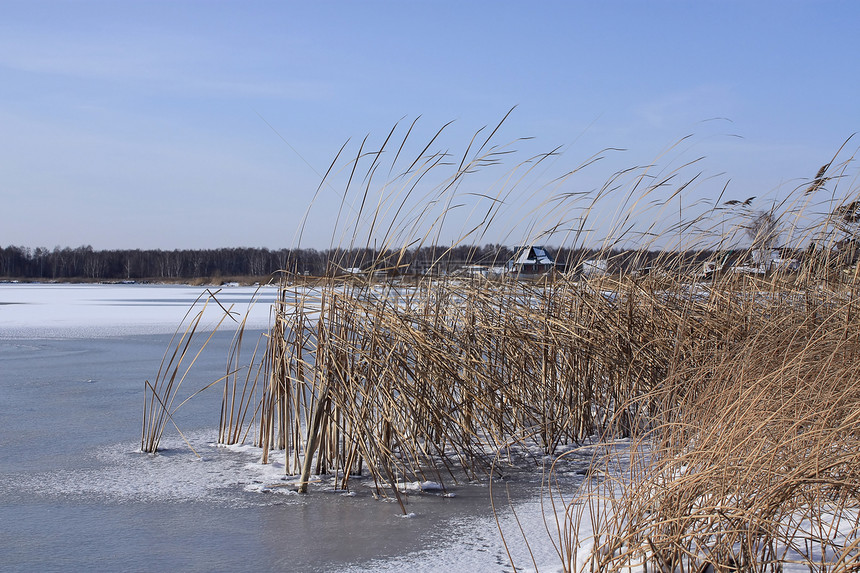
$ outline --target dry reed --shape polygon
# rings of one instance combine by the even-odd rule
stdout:
[[[810,305],[804,292],[784,283],[716,287],[686,323],[689,330],[679,341],[684,359],[673,364],[662,384],[633,401],[660,404],[648,410],[652,417],[630,448],[608,451],[599,468],[606,479],[591,481],[576,499],[559,507],[566,515],[557,522],[563,570],[752,571],[780,571],[792,566],[801,571],[857,571],[860,495],[860,387],[856,383],[860,365],[860,325],[853,307],[855,286],[816,289],[819,304]]]
[[[495,167],[514,150],[491,142],[500,125],[484,140],[477,132],[463,155],[431,149],[444,127],[409,162],[406,158],[414,123],[399,144],[377,196],[372,191],[385,157],[397,144],[391,134],[372,152],[366,139],[341,171],[333,161],[317,193],[333,187],[329,178],[343,172],[345,181],[332,241],[372,250],[376,257],[361,276],[339,279],[334,271],[311,286],[297,284],[289,272],[282,273],[265,348],[253,367],[225,381],[219,440],[231,444],[252,436],[266,463],[276,451],[305,493],[312,474],[332,474],[336,488],[348,489],[353,475],[371,476],[379,496],[394,496],[406,512],[398,482],[427,479],[445,484],[493,473],[495,454],[512,446],[554,455],[562,446],[594,439],[632,438],[624,452],[611,448],[574,501],[556,500],[559,559],[564,570],[777,571],[794,559],[820,571],[856,571],[858,501],[858,331],[855,274],[842,273],[836,244],[850,222],[844,207],[859,193],[852,188],[837,202],[836,189],[851,162],[830,161],[811,182],[771,206],[770,213],[798,246],[816,240],[796,271],[748,275],[729,273],[727,262],[709,283],[698,281],[688,257],[694,246],[720,251],[740,240],[756,219],[748,200],[725,200],[726,187],[710,207],[688,200],[692,215],[685,220],[681,200],[703,181],[694,161],[658,170],[654,165],[617,172],[594,194],[566,190],[575,175],[602,157],[601,153],[542,187],[528,180],[559,153],[533,154],[500,175],[485,193],[461,192],[471,174]],[[432,275],[376,281],[375,275],[401,276],[412,248],[439,244],[443,226],[454,217],[464,195],[480,196],[454,245],[478,241],[505,216],[504,205],[527,194],[547,196],[530,215],[524,245],[561,235],[577,257],[564,262],[573,270],[587,257],[605,258],[617,272],[586,280],[573,273],[526,281],[512,273],[491,280]],[[152,396],[164,407],[160,417],[145,416],[145,445],[156,448],[173,391],[170,385]],[[598,242],[591,220],[605,216],[601,203],[617,205],[610,232]],[[646,257],[649,247],[677,237],[677,249]],[[818,194],[829,191],[826,216],[814,218]],[[622,261],[617,247],[637,242],[638,252]],[[583,545],[584,522],[595,532],[590,550]],[[356,266],[346,257],[333,263],[333,271]],[[442,266],[450,250],[441,247],[434,265]],[[172,356],[167,366],[172,384],[178,366]],[[843,545],[832,545],[833,528],[840,528]],[[632,221],[651,218],[644,230]],[[647,265],[651,274],[632,272]]]

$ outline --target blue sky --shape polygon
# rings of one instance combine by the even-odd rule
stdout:
[[[600,188],[618,170],[656,162],[661,175],[702,156],[687,179],[702,171],[686,201],[714,201],[728,182],[725,199],[755,196],[764,209],[810,178],[860,126],[860,81],[856,72],[860,2],[678,2],[449,2],[0,1],[0,244],[42,247],[90,245],[97,249],[140,248],[290,247],[322,175],[347,139],[346,157],[354,157],[367,134],[367,149],[378,147],[399,120],[398,138],[419,115],[410,142],[429,142],[441,125],[454,121],[433,144],[460,156],[477,130],[493,127],[516,105],[494,140],[516,148],[504,164],[477,174],[464,184],[461,211],[470,212],[469,197],[495,194],[498,179],[525,157],[559,148],[562,154],[546,162],[509,195],[497,224],[477,241],[516,243],[550,221],[544,212],[533,221],[532,209],[556,193],[586,193]],[[340,170],[315,200],[300,244],[320,248],[351,241],[351,232],[335,229],[356,212],[355,191],[348,193],[348,206],[337,219],[346,173]],[[624,148],[558,184],[545,185],[607,147]],[[439,240],[449,241],[469,226],[465,216],[451,218]],[[589,224],[610,228],[614,209],[610,206]],[[856,168],[849,173],[839,192],[856,190]],[[842,155],[856,152],[856,137]],[[375,191],[385,180],[373,179]]]

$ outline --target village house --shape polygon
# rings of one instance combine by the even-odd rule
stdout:
[[[554,260],[548,253],[544,247],[538,246],[519,246],[514,248],[514,257],[507,263],[506,268],[507,272],[516,274],[522,276],[536,276],[545,274],[555,269],[556,265]]]

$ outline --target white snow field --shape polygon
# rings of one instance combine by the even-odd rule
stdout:
[[[255,287],[230,286],[222,287],[209,287],[174,285],[2,283],[0,287],[0,338],[80,338],[173,333],[197,300],[194,314],[198,312],[211,293],[218,302],[210,301],[202,325],[212,327],[224,314],[218,303],[241,319],[247,313],[247,328],[267,328],[270,306],[277,290],[271,286]]]

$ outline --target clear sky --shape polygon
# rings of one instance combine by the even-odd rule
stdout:
[[[362,139],[369,134],[367,149],[377,148],[399,120],[398,137],[420,116],[410,141],[428,142],[443,124],[454,121],[434,144],[462,156],[474,132],[486,125],[485,135],[516,105],[495,139],[498,144],[533,136],[512,146],[526,156],[560,147],[561,152],[509,199],[501,228],[478,241],[519,242],[502,231],[529,217],[530,205],[546,201],[545,193],[593,191],[620,169],[657,161],[665,172],[703,155],[693,197],[713,201],[728,181],[725,199],[755,196],[766,202],[810,179],[860,125],[860,2],[650,1],[479,2],[415,1],[81,1],[0,0],[0,246],[126,248],[289,247],[324,173],[345,141],[350,141],[343,157],[355,157]],[[316,200],[300,244],[323,249],[330,246],[345,179],[334,177]],[[548,190],[538,179],[567,173],[605,147],[625,148]],[[496,175],[478,173],[466,191],[491,195]],[[848,147],[848,156],[857,149],[856,137]],[[681,147],[670,146],[691,134]],[[372,181],[380,188],[384,173]]]

